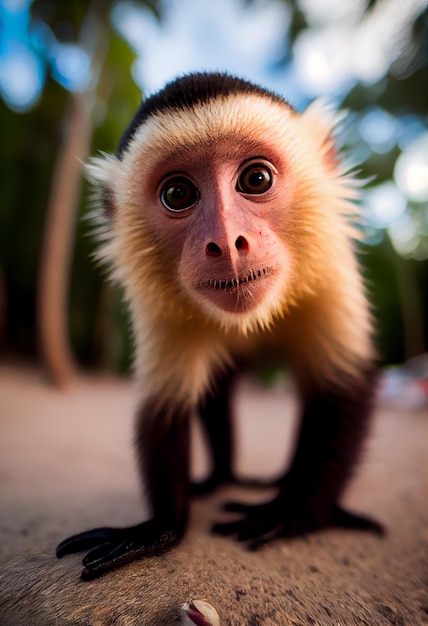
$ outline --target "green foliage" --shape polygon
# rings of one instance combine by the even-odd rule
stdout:
[[[130,69],[135,59],[135,55],[126,42],[112,29],[110,34],[108,51],[97,84],[97,103],[94,109],[94,117],[93,154],[100,149],[105,152],[114,152],[123,131],[130,122],[141,101],[141,92],[131,78]]]
[[[398,363],[403,361],[405,357],[404,347],[402,337],[403,320],[399,297],[399,287],[393,261],[394,252],[389,241],[385,240],[376,246],[364,246],[360,261],[364,265],[369,295],[375,317],[377,319],[376,330],[377,347],[382,363]]]
[[[37,274],[47,201],[56,154],[57,147],[61,140],[62,128],[62,119],[68,96],[60,86],[52,81],[46,85],[44,100],[26,115],[18,115],[12,112],[0,100],[0,125],[2,129],[2,144],[8,148],[3,151],[2,168],[3,183],[0,187],[0,263],[5,277],[7,294],[7,305],[6,334],[9,347],[20,352],[34,354],[36,348],[35,331]]]

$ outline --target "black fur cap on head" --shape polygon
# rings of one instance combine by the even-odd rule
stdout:
[[[226,73],[208,73],[203,72],[189,74],[169,82],[165,87],[142,102],[133,119],[121,138],[115,155],[120,159],[126,150],[136,131],[149,117],[163,111],[170,110],[184,110],[189,109],[196,105],[202,104],[216,98],[238,93],[259,95],[290,106],[282,97],[266,89],[240,78],[231,76]]]

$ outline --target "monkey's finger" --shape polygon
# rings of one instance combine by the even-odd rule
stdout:
[[[337,505],[334,509],[332,522],[335,526],[372,532],[381,536],[385,534],[385,529],[383,525],[378,522],[378,521],[368,517],[350,512],[338,506]]]
[[[283,536],[282,528],[276,527],[269,532],[259,537],[252,540],[247,543],[247,548],[251,551],[255,551],[264,545],[270,542]]]
[[[277,521],[267,516],[254,516],[246,519],[242,529],[239,533],[237,539],[241,542],[250,542],[257,541],[266,536],[266,541],[268,541],[268,537],[275,533],[277,526]]]
[[[111,543],[106,543],[92,550],[83,558],[82,562],[85,567],[91,566],[93,564],[106,558],[107,555],[111,552],[113,548]]]
[[[212,532],[219,535],[226,536],[239,533],[242,529],[245,522],[245,520],[237,520],[239,521],[227,522],[222,522],[213,524],[212,528]]]
[[[100,545],[111,539],[114,534],[116,529],[106,527],[104,528],[98,528],[71,536],[66,539],[59,544],[56,549],[56,554],[57,558],[61,558],[66,555],[90,549]]]
[[[145,556],[144,550],[131,550],[125,541],[113,547],[109,545],[106,550],[101,550],[103,549],[93,551],[94,560],[90,561],[87,560],[91,553],[84,560],[84,568],[81,574],[82,580],[88,581],[93,579],[108,571],[130,562],[135,559],[140,551],[142,552],[141,556]],[[95,559],[97,551],[99,558]]]
[[[221,509],[227,512],[240,513],[245,514],[249,514],[257,505],[246,503],[235,501],[230,501],[222,504]]]

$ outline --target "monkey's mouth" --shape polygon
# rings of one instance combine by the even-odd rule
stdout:
[[[268,276],[272,271],[271,266],[251,271],[247,274],[244,274],[236,277],[219,279],[220,278],[213,278],[207,281],[202,281],[198,286],[199,289],[229,290],[235,290],[241,286],[253,283]]]
[[[230,277],[212,278],[198,282],[196,290],[207,300],[214,304],[217,309],[232,313],[246,313],[254,309],[260,305],[269,289],[270,279],[275,273],[273,266],[261,267],[263,268],[252,269],[247,272]]]

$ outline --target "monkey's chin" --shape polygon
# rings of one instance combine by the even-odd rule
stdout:
[[[201,277],[201,273],[198,277],[182,274],[182,282],[193,305],[207,322],[211,321],[218,327],[227,332],[236,332],[243,335],[269,329],[278,317],[282,317],[285,306],[285,297],[290,276],[290,267],[284,262],[264,266],[242,271],[234,275],[217,274],[217,276]]]
[[[200,298],[204,300],[207,307],[213,311],[216,317],[223,312],[236,315],[249,314],[260,308],[266,300],[267,296],[272,289],[272,285],[275,281],[274,275],[270,269],[263,269],[245,276],[231,279],[225,279],[219,278],[201,282],[196,286],[196,290]]]
[[[206,289],[198,292],[210,304],[214,306],[214,308],[227,313],[243,314],[251,312],[258,308],[263,301],[263,295],[258,292],[256,297],[253,293],[249,292],[248,288],[236,287],[222,290]]]
[[[257,294],[248,292],[242,293],[242,287],[218,291],[209,290],[199,291],[194,295],[205,316],[227,333],[235,333],[246,336],[250,333],[269,329],[276,318],[278,311],[275,305],[278,301],[276,289],[267,286],[262,289],[258,289]]]

